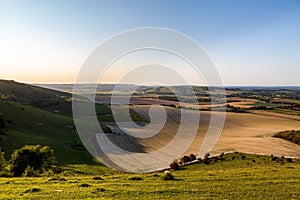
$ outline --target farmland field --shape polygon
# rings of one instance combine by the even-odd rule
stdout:
[[[219,153],[228,151],[238,151],[251,153],[283,155],[295,157],[300,157],[300,146],[273,137],[271,136],[277,132],[287,130],[297,130],[300,126],[300,121],[296,119],[292,119],[275,116],[271,116],[248,113],[227,113],[223,130],[221,136],[212,153]],[[157,136],[151,138],[151,140],[143,139],[139,140],[139,142],[150,150],[157,149],[166,144],[167,144],[174,135],[178,127],[178,119],[180,119],[180,113],[184,111],[179,109],[166,107],[167,112],[171,119],[166,122],[165,128],[163,128]],[[212,112],[205,111],[201,111],[201,118],[197,136],[194,142],[185,154],[191,153],[198,154],[204,136],[208,128]],[[133,108],[142,115],[146,115],[149,106],[134,106]],[[183,110],[191,116],[197,115],[198,111],[188,110]],[[215,115],[220,115],[221,113],[216,112]]]

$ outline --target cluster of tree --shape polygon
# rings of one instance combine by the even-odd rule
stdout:
[[[41,145],[27,145],[22,148],[15,150],[12,154],[10,160],[8,161],[5,160],[4,153],[0,150],[0,170],[2,176],[13,176],[17,177],[24,176],[39,176],[45,174],[56,173],[59,171],[55,155],[53,150],[47,146],[42,147]]]
[[[251,89],[247,88],[249,89],[239,90],[229,89],[232,91],[240,91],[228,94],[227,95],[228,98],[232,97],[249,98],[253,99],[257,99],[261,101],[269,101],[274,98],[279,97],[285,99],[300,99],[300,91],[296,89],[289,89],[291,90],[280,88],[275,88],[257,89]]]
[[[169,165],[170,169],[174,170],[178,170],[185,165],[193,163],[202,163],[208,165],[212,162],[225,161],[224,153],[222,153],[218,156],[210,156],[210,154],[208,153],[203,157],[205,158],[197,158],[196,155],[192,154],[191,154],[188,156],[186,155],[178,159],[176,159]],[[235,152],[236,155],[240,155],[240,156],[242,160],[246,159],[246,156],[237,152]],[[233,161],[235,158],[235,156],[233,156],[232,159]]]
[[[181,166],[188,163],[196,160],[197,159],[196,156],[197,155],[191,154],[188,156],[186,155],[178,159],[175,159],[169,166],[171,169],[176,170],[180,169]]]
[[[232,105],[227,104],[226,107],[226,111],[229,112],[241,113],[245,113],[248,111],[246,109],[238,107],[230,106]]]
[[[157,98],[162,100],[166,100],[170,101],[179,102],[177,98],[173,93],[171,96],[165,96],[167,95],[162,96],[158,96]]]
[[[284,139],[294,143],[300,145],[300,131],[292,130],[290,131],[284,131],[276,133],[273,137]]]

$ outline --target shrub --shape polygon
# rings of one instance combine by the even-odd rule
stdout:
[[[84,183],[78,186],[82,187],[90,187],[90,185],[86,183]]]
[[[210,164],[211,160],[209,156],[211,155],[208,153],[207,153],[204,158],[203,161],[203,163],[207,165]]]
[[[290,163],[294,161],[293,160],[292,158],[286,158],[286,161]]]
[[[10,170],[13,175],[18,177],[24,175],[25,171],[26,171],[26,175],[29,175],[33,173],[33,170],[35,175],[45,172],[49,171],[51,168],[57,164],[56,159],[54,153],[54,151],[47,146],[42,147],[39,145],[34,146],[32,145],[27,145],[23,147],[23,148],[15,150],[12,154],[9,162],[10,164]]]
[[[6,165],[6,161],[4,156],[4,152],[1,151],[1,146],[0,149],[0,171],[3,170]]]
[[[279,158],[275,156],[276,157],[272,157],[272,161],[275,161]]]
[[[57,176],[58,177],[54,177],[48,180],[49,181],[67,181],[65,178]]]
[[[32,193],[39,192],[42,190],[39,188],[31,188],[33,189],[29,189],[24,192],[25,193]]]
[[[93,180],[103,180],[103,178],[99,176],[95,176],[97,177],[93,177]]]
[[[133,177],[128,178],[128,180],[143,180],[143,178],[137,176],[133,176]]]
[[[175,177],[170,173],[165,173],[163,177],[162,176],[163,180],[175,180]]]
[[[32,168],[34,167],[31,167],[28,165],[25,170],[23,174],[21,174],[25,177],[35,177],[39,176],[39,173]]]
[[[209,165],[211,161],[211,159],[207,157],[206,156],[203,160],[203,163],[207,165]]]
[[[179,170],[180,168],[180,166],[177,160],[175,160],[170,164],[170,168],[174,170]]]
[[[189,156],[184,156],[180,159],[180,163],[186,163],[191,161]]]
[[[0,173],[0,177],[13,177],[13,176],[10,172],[6,171],[1,171]]]
[[[192,154],[190,154],[189,157],[190,161],[192,161],[196,160],[196,155]]]

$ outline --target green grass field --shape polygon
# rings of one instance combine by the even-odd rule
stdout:
[[[55,180],[49,180],[53,177],[27,178],[0,178],[0,198],[3,199],[300,199],[300,161],[294,160],[292,163],[271,161],[271,157],[265,156],[247,155],[245,160],[241,160],[241,154],[229,154],[225,156],[226,161],[220,161],[206,165],[201,163],[187,166],[180,170],[171,172],[177,180],[162,180],[163,172],[144,174],[127,174],[114,172],[107,168],[101,165],[68,165],[65,173],[59,176],[66,179],[65,181]],[[99,178],[100,176],[102,180],[94,180]],[[234,161],[231,157],[235,157]]]
[[[71,94],[56,91],[10,81],[6,81],[0,80],[0,114],[6,119],[6,126],[0,135],[0,143],[1,149],[5,152],[5,156],[8,160],[13,151],[26,145],[35,145],[39,144],[43,146],[47,145],[54,149],[57,158],[59,163],[68,164],[83,164],[81,163],[91,164],[95,163],[92,157],[84,148],[79,150],[66,145],[67,143],[74,144],[82,144],[80,139],[74,127],[74,124],[72,116],[72,103],[70,102]],[[111,112],[109,108],[104,105],[96,104],[95,109],[98,116],[109,116]]]
[[[7,134],[1,135],[1,139],[0,143],[2,150],[7,158],[8,159],[13,150],[20,148],[27,144],[36,145],[36,144],[47,145],[54,149],[59,162],[64,163],[84,163],[82,162],[92,163],[92,158],[87,151],[78,151],[67,146],[66,143],[71,143],[82,144],[75,130],[71,129],[68,125],[73,124],[73,120],[70,116],[58,114],[37,108],[30,106],[26,106],[13,102],[6,102],[0,101],[0,109],[6,119],[11,121],[7,125]]]

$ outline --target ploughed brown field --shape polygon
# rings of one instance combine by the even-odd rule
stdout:
[[[249,153],[283,156],[300,157],[300,146],[284,140],[271,137],[277,132],[287,130],[298,130],[300,127],[300,121],[296,118],[290,118],[289,116],[277,115],[267,115],[264,113],[254,114],[256,113],[227,113],[223,130],[219,140],[211,152],[211,154],[218,154],[222,152],[228,152],[235,151]],[[177,132],[180,122],[181,112],[187,112],[189,117],[193,118],[200,111],[180,109],[168,107],[164,107],[167,112],[167,119],[166,123],[159,133],[149,138],[144,138],[138,139],[133,142],[129,139],[124,143],[125,138],[120,136],[113,136],[118,144],[122,139],[122,144],[124,149],[137,151],[136,147],[130,146],[134,143],[138,143],[142,147],[142,151],[149,152],[157,150],[168,144],[173,139]],[[208,128],[212,112],[206,111],[201,111],[201,115],[200,124],[196,138],[185,154],[189,154],[191,153],[198,154],[204,137]],[[148,117],[149,105],[136,105],[132,108],[142,116],[146,118]],[[130,127],[125,130],[139,135],[140,131]],[[218,115],[221,115],[221,112],[214,112]],[[188,133],[189,126],[186,126],[186,130]],[[157,125],[160,123],[156,121]]]

